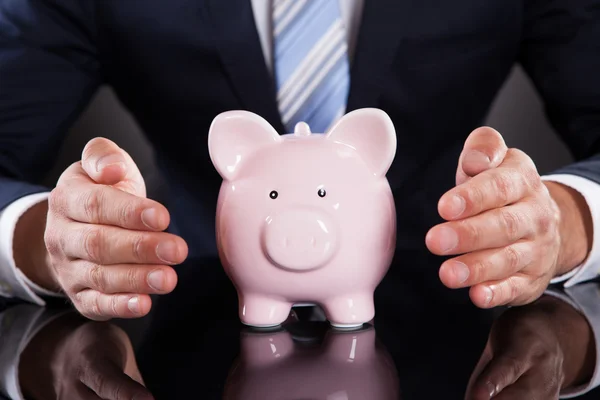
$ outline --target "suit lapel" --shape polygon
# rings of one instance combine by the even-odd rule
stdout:
[[[266,119],[278,132],[283,133],[284,130],[276,103],[275,85],[265,64],[263,53],[255,23],[250,0],[208,0],[209,14],[212,20],[216,36],[216,44],[225,68],[240,101],[246,110],[256,113]]]
[[[377,107],[379,98],[382,90],[385,86],[390,67],[400,43],[403,32],[412,13],[412,7],[418,2],[409,0],[365,0],[358,38],[357,40],[353,64],[351,68],[351,85],[348,102],[347,110],[351,111],[355,109],[367,107]]]

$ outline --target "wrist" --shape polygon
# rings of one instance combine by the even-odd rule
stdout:
[[[51,265],[49,255],[45,246],[44,237],[48,207],[47,201],[42,201],[29,208],[19,219],[15,227],[13,242],[13,255],[15,263],[25,276],[33,282],[41,287],[51,291],[58,292],[60,286],[54,277],[51,271]]]
[[[579,386],[590,382],[596,366],[596,360],[595,337],[592,329],[586,317],[566,302],[554,296],[543,296],[534,303],[538,309],[539,313],[553,334],[562,354],[562,370],[563,374],[561,388],[566,389]],[[578,340],[573,340],[574,336]]]
[[[558,256],[555,276],[566,274],[574,268],[583,263],[591,250],[593,237],[593,224],[591,214],[585,198],[578,192],[574,189],[562,184],[546,180],[545,184],[559,212],[559,223],[560,247]]]

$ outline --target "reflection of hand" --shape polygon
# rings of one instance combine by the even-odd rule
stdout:
[[[591,379],[594,368],[595,347],[593,333],[585,318],[564,301],[546,295],[530,305],[507,310],[496,322],[492,328],[485,350],[471,377],[467,390],[467,399],[472,400],[488,399],[492,398],[500,400],[539,399],[557,399],[561,390],[583,384]]]
[[[22,392],[26,398],[34,400],[63,399],[67,400],[94,399],[154,399],[145,387],[138,368],[131,343],[126,333],[118,327],[108,323],[90,322],[73,313],[54,321],[40,331],[29,344],[22,354],[19,366],[19,375]]]
[[[451,288],[470,287],[471,300],[479,307],[488,308],[505,304],[518,305],[530,303],[540,296],[554,277],[570,270],[583,261],[587,254],[591,235],[585,221],[591,219],[583,197],[565,186],[555,183],[543,183],[531,158],[518,149],[508,149],[501,135],[491,128],[481,128],[474,131],[467,140],[460,158],[456,178],[457,186],[442,196],[439,202],[439,213],[448,222],[432,227],[426,238],[427,247],[435,254],[458,256],[443,263],[439,272],[440,278],[445,285]]]

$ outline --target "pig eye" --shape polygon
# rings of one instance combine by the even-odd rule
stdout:
[[[274,190],[270,192],[269,197],[272,199],[276,199],[278,196],[278,192]]]
[[[319,197],[321,197],[322,198],[326,196],[326,192],[324,188],[320,188],[317,193]]]

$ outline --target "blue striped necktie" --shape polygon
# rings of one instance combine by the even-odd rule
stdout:
[[[277,86],[277,98],[280,114],[287,132],[293,132],[295,124],[303,120],[309,125],[312,132],[323,133],[340,117],[345,113],[350,81],[346,38],[339,8],[338,0],[273,0],[272,19],[274,46],[274,69]]]

